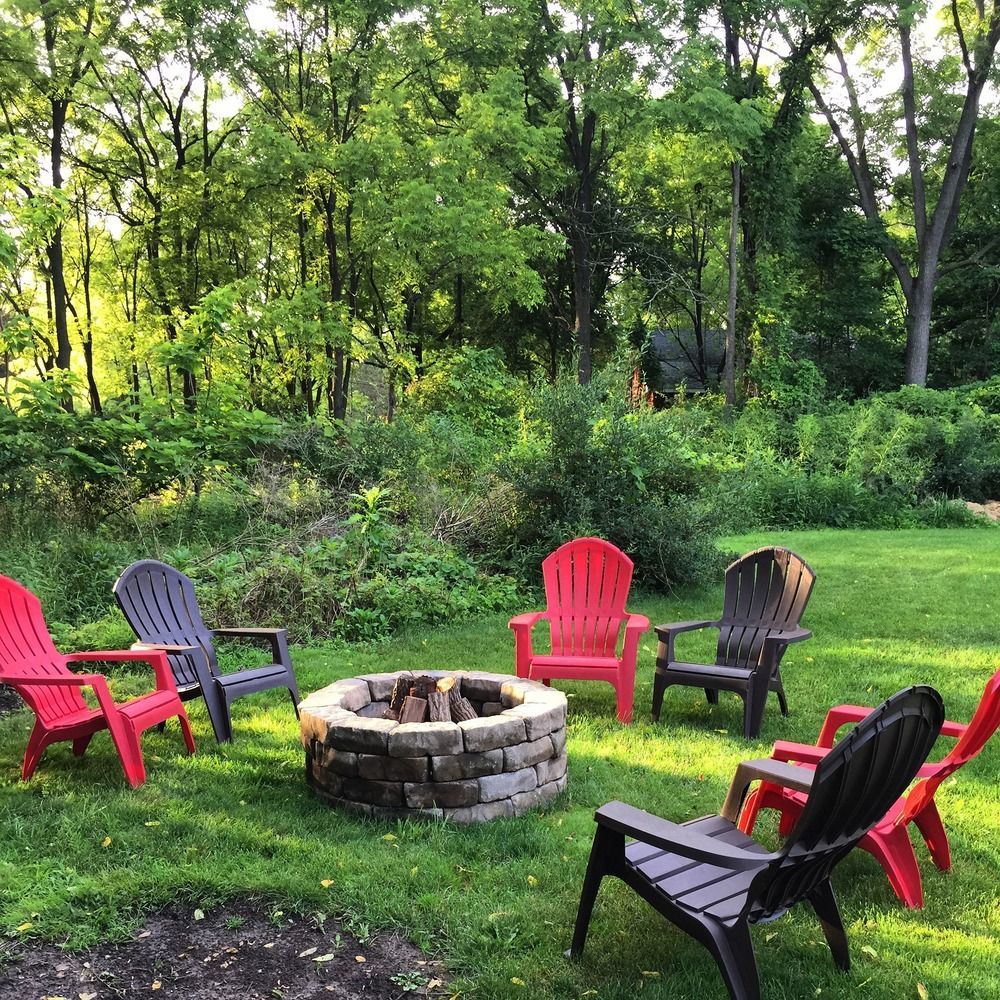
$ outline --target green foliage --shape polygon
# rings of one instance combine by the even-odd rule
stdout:
[[[666,587],[703,578],[718,567],[719,557],[711,542],[716,522],[711,509],[696,499],[703,474],[703,458],[674,427],[670,413],[633,409],[627,401],[624,372],[613,366],[583,389],[565,378],[541,393],[534,422],[524,441],[515,447],[503,471],[514,488],[512,538],[497,538],[493,544],[512,547],[526,575],[555,546],[577,535],[593,534],[608,539],[628,553],[636,564],[636,579]]]
[[[391,496],[376,486],[350,498],[352,513],[333,524],[314,525],[311,537],[263,550],[246,549],[223,555],[197,568],[197,579],[209,585],[199,590],[214,621],[253,621],[263,625],[288,626],[297,640],[320,636],[356,642],[379,639],[408,625],[445,622],[512,606],[516,595],[515,583],[505,576],[484,574],[467,556],[421,532],[392,522]]]

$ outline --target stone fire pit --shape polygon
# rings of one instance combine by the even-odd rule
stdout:
[[[300,704],[301,737],[306,751],[306,780],[317,794],[337,807],[362,814],[396,818],[445,818],[458,823],[473,823],[520,815],[554,800],[566,787],[566,696],[539,683],[505,675],[466,671],[423,671],[420,676],[455,677],[460,690],[481,717],[459,722],[398,723],[384,717],[397,678],[416,676],[407,670],[341,680],[312,694]]]

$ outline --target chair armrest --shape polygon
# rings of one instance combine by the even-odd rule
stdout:
[[[777,761],[794,762],[805,764],[818,765],[828,753],[830,748],[797,743],[790,741],[776,741],[772,749],[772,759]]]
[[[765,642],[788,644],[798,642],[812,637],[812,631],[798,626],[798,628],[785,630],[772,630],[765,638]]]
[[[684,825],[671,822],[618,801],[614,801],[600,808],[594,816],[599,825],[651,845],[680,854],[685,857],[734,870],[745,870],[761,867],[775,858],[774,854],[748,851],[697,832]]]
[[[629,613],[626,620],[625,627],[626,631],[637,631],[641,633],[647,631],[650,626],[649,618],[640,614],[633,614]]]
[[[539,621],[548,618],[548,611],[536,612],[524,613],[511,618],[508,624],[509,628],[516,631],[526,629],[530,630]]]
[[[858,723],[870,714],[872,709],[866,706],[843,704],[829,708],[816,742],[817,746],[829,748],[833,746],[837,731],[843,726],[849,723]]]
[[[200,648],[196,646],[181,644],[158,643],[138,641],[130,645],[130,650],[137,651],[147,650],[171,653],[180,653],[187,652]]]
[[[154,649],[82,652],[66,654],[66,662],[147,662],[152,666],[156,679],[156,690],[176,691],[176,685],[165,652]]]
[[[280,634],[287,634],[287,628],[243,627],[230,627],[228,628],[216,628],[211,630],[212,634],[227,637],[263,638],[270,639]]]
[[[668,664],[675,661],[675,640],[677,635],[687,632],[695,631],[710,627],[718,627],[720,623],[716,620],[701,620],[697,621],[688,621],[659,625],[655,626],[655,632],[660,643],[666,645],[665,657]],[[661,650],[657,651],[657,664],[659,669],[659,664],[662,659]]]
[[[695,631],[708,627],[718,627],[719,623],[717,620],[698,620],[656,625],[655,630],[656,634],[660,641],[666,642],[672,637],[685,632]]]
[[[944,721],[939,735],[955,739],[960,739],[965,733],[968,728],[968,724],[961,724],[949,721]]]
[[[288,630],[284,628],[246,627],[215,628],[210,631],[215,636],[226,638],[242,638],[260,640],[265,640],[270,644],[274,663],[283,666],[286,670],[291,671],[291,663],[287,640]]]
[[[753,759],[742,762],[738,765],[719,816],[735,824],[749,786],[755,780],[766,780],[781,786],[807,792],[811,787],[814,775],[812,770],[774,759]]]

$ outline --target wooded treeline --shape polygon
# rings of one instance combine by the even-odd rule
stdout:
[[[1000,7],[982,0],[918,3],[620,0],[397,3],[370,0],[243,3],[238,0],[1,0],[0,39],[0,378],[7,406],[136,407],[150,403],[189,411],[213,403],[343,419],[361,366],[378,368],[390,419],[400,390],[421,376],[433,355],[467,346],[496,347],[516,374],[549,377],[573,361],[581,381],[623,344],[641,350],[654,330],[681,337],[698,377],[735,399],[759,394],[866,393],[908,382],[944,386],[986,377],[996,370],[1000,327],[1000,138],[995,93]],[[705,347],[715,336],[727,347],[720,361]]]

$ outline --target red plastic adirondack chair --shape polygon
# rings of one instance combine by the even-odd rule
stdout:
[[[12,579],[0,575],[0,682],[15,688],[37,717],[25,753],[21,780],[30,780],[46,747],[53,742],[71,741],[74,754],[82,757],[94,733],[108,728],[117,749],[125,775],[134,788],[142,784],[146,777],[140,742],[141,732],[177,716],[189,752],[194,752],[194,743],[186,713],[180,701],[165,653],[157,651],[110,651],[59,654],[51,639],[37,597]],[[156,691],[117,705],[113,700],[106,679],[100,674],[74,674],[66,665],[71,662],[105,662],[110,661],[145,661],[152,665],[156,678]],[[91,687],[100,707],[91,710],[80,693],[83,687]]]
[[[633,572],[633,562],[614,545],[601,539],[588,537],[567,542],[546,558],[542,564],[547,610],[519,615],[511,619],[508,626],[514,631],[516,672],[519,677],[548,682],[553,678],[608,681],[615,688],[617,695],[617,718],[624,723],[631,723],[639,636],[650,628],[646,616],[628,613],[625,608]],[[532,628],[542,619],[550,623],[551,654],[535,655],[532,646]],[[621,656],[616,653],[623,623],[625,627]]]
[[[908,824],[915,823],[936,865],[943,872],[951,869],[951,856],[947,835],[934,798],[936,790],[944,780],[979,754],[988,740],[1000,726],[1000,673],[999,669],[988,682],[974,716],[967,725],[945,721],[940,734],[958,741],[941,761],[923,764],[917,775],[920,780],[905,797],[898,799],[882,820],[857,845],[872,854],[883,867],[897,896],[908,908],[923,907],[922,883],[915,853],[908,834]],[[785,837],[792,830],[805,805],[808,793],[785,788],[774,782],[764,781],[748,797],[740,818],[740,829],[750,834],[761,808],[773,808],[781,813],[779,832]],[[833,745],[835,734],[844,724],[856,722],[871,710],[860,706],[840,705],[829,710],[815,747],[780,740],[773,746],[772,759],[815,767]]]

